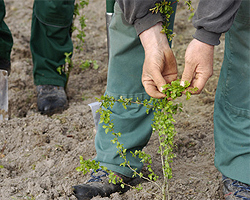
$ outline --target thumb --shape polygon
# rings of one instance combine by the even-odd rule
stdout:
[[[162,92],[164,84],[165,85],[166,85],[166,81],[162,75],[160,71],[157,70],[153,72],[152,75],[153,80],[158,90],[158,91]]]

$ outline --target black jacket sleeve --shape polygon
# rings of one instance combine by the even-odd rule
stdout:
[[[219,39],[222,33],[227,32],[230,28],[233,22],[236,15],[238,9],[241,3],[241,0],[200,0],[199,4],[194,16],[193,20],[193,24],[196,29],[196,31],[193,37],[205,43],[213,45],[217,45],[220,43]]]

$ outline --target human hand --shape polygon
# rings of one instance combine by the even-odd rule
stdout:
[[[161,32],[163,24],[159,23],[154,26],[147,30],[146,30],[139,35],[142,44],[144,48],[145,54],[145,58],[143,66],[142,79],[142,83],[144,87],[146,92],[152,97],[157,98],[164,98],[166,95],[162,93],[162,86],[172,81],[177,79],[177,67],[176,60],[172,51],[169,46],[167,38],[165,34]]]
[[[182,73],[181,85],[184,86],[184,82],[186,81],[190,82],[190,87],[194,88],[197,87],[198,89],[195,93],[199,94],[201,92],[205,85],[208,79],[212,76],[213,72],[213,62],[214,46],[201,42],[195,39],[193,39],[188,46],[185,55],[185,66],[183,74]]]

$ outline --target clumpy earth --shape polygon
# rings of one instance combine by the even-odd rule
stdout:
[[[81,172],[77,172],[75,168],[79,166],[79,158],[80,154],[85,159],[92,159],[95,155],[94,141],[95,133],[94,124],[91,110],[88,104],[96,101],[95,97],[100,97],[105,91],[108,58],[107,47],[105,13],[105,0],[91,0],[88,6],[82,11],[87,18],[85,31],[86,35],[82,51],[75,50],[73,60],[75,66],[71,73],[67,89],[69,101],[69,108],[63,112],[50,116],[42,115],[37,111],[35,87],[33,83],[32,70],[32,60],[29,48],[29,41],[33,0],[5,0],[7,14],[5,20],[13,34],[14,42],[12,54],[12,72],[9,78],[9,121],[0,121],[0,200],[7,200],[11,199],[24,200],[32,199],[41,200],[75,200],[72,191],[71,186],[82,183],[89,179],[89,174],[84,176]],[[195,199],[204,200],[223,199],[220,183],[221,176],[213,164],[214,151],[213,130],[213,104],[220,68],[222,62],[224,41],[222,37],[221,43],[215,50],[214,74],[210,79],[202,93],[193,97],[188,101],[182,98],[184,108],[182,113],[175,116],[177,134],[175,138],[176,147],[174,151],[176,155],[172,164],[173,177],[169,182],[170,199],[177,200]],[[184,3],[179,3],[174,31],[175,35],[173,43],[173,50],[176,56],[180,76],[183,70],[185,50],[192,37],[194,29],[188,18],[190,14]],[[123,194],[116,193],[107,198],[96,197],[93,199],[140,200],[154,199],[155,196],[146,191],[161,192],[154,185],[148,182],[142,182],[143,191],[130,190]],[[160,158],[157,152],[158,147],[157,136],[153,135],[145,150],[153,156],[153,169],[161,176],[161,165]],[[79,63],[86,60],[95,60],[99,67],[95,70],[92,64],[89,68],[82,70]],[[193,6],[197,7],[197,0],[193,0]],[[75,34],[72,35],[76,45],[77,42]]]

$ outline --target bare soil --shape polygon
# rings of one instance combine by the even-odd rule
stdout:
[[[75,66],[71,74],[67,90],[69,101],[69,108],[61,113],[50,116],[42,115],[37,111],[35,87],[33,83],[32,70],[32,61],[29,44],[32,8],[33,0],[5,0],[7,15],[5,19],[14,37],[14,45],[12,53],[12,72],[9,78],[9,88],[10,120],[0,122],[0,166],[4,167],[0,169],[0,200],[7,200],[13,199],[22,200],[34,199],[41,200],[74,200],[71,187],[84,182],[89,179],[88,175],[84,176],[75,170],[79,163],[80,154],[86,159],[92,159],[95,155],[94,140],[95,134],[92,114],[88,104],[96,101],[94,97],[99,97],[105,92],[108,59],[105,17],[105,0],[91,0],[87,8],[83,12],[87,18],[86,37],[83,51],[75,50],[73,59]],[[220,68],[222,62],[224,42],[222,38],[222,44],[215,48],[214,74],[201,94],[193,97],[188,102],[182,98],[184,110],[181,114],[176,115],[176,124],[177,134],[175,140],[176,146],[175,150],[176,157],[172,165],[173,177],[170,181],[170,195],[172,200],[182,200],[191,199],[208,200],[223,199],[220,188],[221,175],[213,165],[214,150],[213,131],[213,104]],[[192,37],[194,30],[191,23],[188,19],[190,13],[181,2],[178,7],[174,31],[176,35],[173,42],[173,50],[176,56],[180,76],[183,70],[185,50]],[[156,187],[148,182],[143,182],[143,191],[130,190],[122,195],[117,193],[105,198],[97,197],[93,199],[137,200],[143,200],[154,199],[154,195],[147,192],[149,190],[159,193]],[[153,168],[161,175],[160,158],[157,152],[158,146],[157,137],[153,135],[145,150],[153,156],[154,163]],[[78,63],[83,60],[96,60],[99,67],[98,69],[89,68],[84,70],[80,69]],[[194,8],[198,0],[193,0]],[[74,34],[72,38],[76,41]]]

